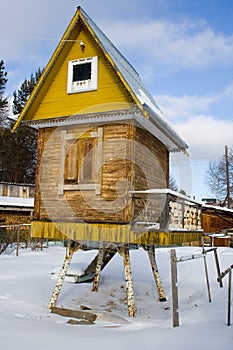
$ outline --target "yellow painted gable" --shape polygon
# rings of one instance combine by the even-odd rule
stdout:
[[[85,26],[79,21],[75,27],[69,40],[63,44],[64,46],[47,76],[44,84],[40,90],[34,102],[26,115],[25,120],[36,120],[81,114],[102,112],[118,110],[130,108],[134,105],[133,100],[113,68],[102,51],[98,46]],[[68,64],[69,61],[85,58],[93,57],[98,56],[98,85],[97,90],[92,91],[80,92],[69,94],[67,92]],[[80,40],[86,45],[83,51],[80,45]]]

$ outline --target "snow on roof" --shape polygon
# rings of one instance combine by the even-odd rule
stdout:
[[[233,209],[232,209],[225,207],[216,206],[214,205],[204,204],[201,206],[205,209],[212,209],[216,211],[222,211],[227,212],[233,215]]]
[[[201,206],[203,205],[199,202],[189,197],[178,192],[167,188],[162,188],[164,189],[151,189],[139,191],[130,191],[130,192],[132,195],[137,194],[169,194],[175,197],[180,197],[178,198],[183,199],[188,202],[196,204]]]
[[[0,196],[0,207],[10,207],[27,208],[32,208],[33,210],[34,204],[34,198],[26,198],[16,197]]]

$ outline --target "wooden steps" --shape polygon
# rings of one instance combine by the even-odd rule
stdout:
[[[74,310],[65,308],[53,307],[50,312],[64,317],[69,317],[73,319],[84,320],[86,322],[81,324],[91,324],[96,320],[97,316],[97,315],[88,311],[78,310]],[[77,324],[77,322],[71,321],[73,322],[68,322],[73,324]]]

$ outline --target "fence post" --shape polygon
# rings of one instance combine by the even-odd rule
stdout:
[[[178,327],[179,325],[179,321],[178,302],[178,298],[177,279],[177,268],[176,253],[175,249],[171,249],[171,269],[172,287],[172,292],[173,310],[173,327]]]
[[[217,248],[214,249],[214,254],[216,266],[217,272],[218,277],[219,277],[221,273],[220,271],[220,267],[217,253]],[[219,284],[222,289],[223,285],[222,279],[219,279]]]
[[[210,303],[211,301],[211,299],[210,286],[208,272],[207,264],[206,260],[206,256],[205,254],[203,255],[204,261],[204,265],[206,277],[206,281],[207,285],[208,297]]]
[[[20,225],[18,225],[17,228],[17,235],[16,250],[16,256],[20,255],[19,254],[19,248],[20,234]]]
[[[230,326],[231,322],[231,284],[232,270],[229,271],[228,292],[228,320],[227,325]]]

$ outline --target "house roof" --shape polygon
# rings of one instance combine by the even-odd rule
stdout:
[[[34,198],[24,198],[16,197],[0,196],[0,209],[9,210],[26,210],[24,211],[31,210],[29,211],[33,210],[34,206]]]
[[[233,217],[233,210],[232,208],[222,207],[215,205],[207,204],[203,204],[202,207],[203,208],[202,210],[203,212],[214,213],[225,214],[230,216]]]
[[[56,61],[64,46],[68,40],[77,23],[77,21],[81,19],[83,23],[88,29],[92,36],[100,47],[113,68],[132,97],[142,114],[142,118],[137,121],[156,136],[165,144],[170,151],[185,151],[188,147],[187,145],[177,133],[171,124],[162,112],[152,97],[143,85],[138,73],[101,30],[92,20],[81,7],[78,7],[76,12],[61,40],[56,49],[38,83],[26,104],[17,121],[12,131],[14,131],[25,116],[30,107],[33,103],[39,91],[43,85],[45,80]]]

